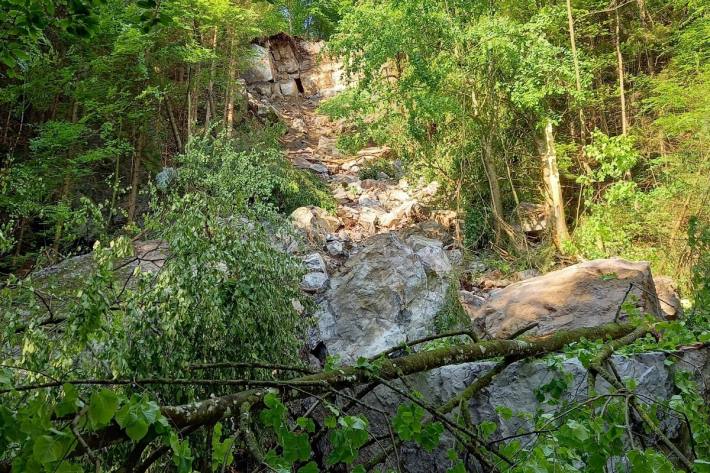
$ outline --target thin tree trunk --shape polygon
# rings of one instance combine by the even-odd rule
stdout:
[[[183,150],[183,146],[182,141],[176,119],[175,118],[173,108],[171,102],[167,96],[165,98],[166,107],[171,127],[178,151],[180,154]]]
[[[653,22],[646,8],[645,4],[645,0],[637,0],[641,25],[643,30],[647,30],[648,24]],[[654,70],[653,60],[652,62],[651,56],[647,47],[645,47],[644,56],[645,54],[647,65],[647,71],[648,75],[653,74]]]
[[[498,174],[496,169],[491,140],[488,136],[483,138],[483,150],[482,159],[489,186],[491,196],[491,206],[493,213],[493,221],[495,237],[495,244],[500,246],[503,230],[503,209],[501,193],[498,178]]]
[[[144,143],[144,135],[139,131],[137,135],[136,147],[133,159],[133,164],[131,174],[131,184],[128,203],[128,223],[133,223],[135,219],[137,202],[140,180],[141,165]]]
[[[576,89],[578,97],[580,97],[582,92],[581,81],[581,76],[575,36],[574,21],[571,0],[566,0],[567,11],[570,42],[573,60],[574,69],[575,73]],[[585,126],[583,110],[581,106],[579,107],[580,135],[581,142],[584,144],[585,140]]]
[[[548,119],[545,124],[542,137],[538,137],[538,146],[540,150],[548,211],[549,220],[553,226],[552,231],[553,239],[556,246],[561,250],[565,241],[569,240],[570,236],[567,228],[563,197],[558,167],[553,134],[552,122]]]
[[[186,144],[189,148],[189,144],[192,138],[193,120],[192,121],[193,113],[193,84],[194,78],[193,67],[191,64],[188,68],[188,81],[186,103],[187,111],[186,130],[187,128]]]
[[[228,135],[231,136],[233,132],[234,116],[235,87],[236,77],[236,59],[235,55],[236,51],[236,41],[232,36],[230,39],[230,45],[228,65],[228,74],[226,90],[225,107],[225,127]]]
[[[68,205],[70,198],[71,190],[73,182],[72,181],[71,168],[65,176],[62,186],[59,203]],[[60,214],[55,225],[55,231],[52,249],[54,255],[59,255],[60,243],[63,233],[64,219]],[[72,107],[72,111],[71,122],[75,124],[78,120],[79,103],[75,100]],[[75,151],[73,148],[68,151],[70,157]]]
[[[624,71],[623,58],[620,47],[620,19],[618,7],[615,10],[615,29],[614,40],[617,59],[618,77],[620,98],[622,134],[626,136],[628,129],[628,121],[625,96]]]
[[[214,96],[214,86],[216,74],[216,65],[217,43],[217,28],[214,26],[211,41],[213,55],[216,56],[212,58],[210,69],[210,77],[208,85],[208,100],[205,115],[205,129],[209,130],[211,118],[216,116],[216,110]]]

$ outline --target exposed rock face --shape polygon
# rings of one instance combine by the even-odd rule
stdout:
[[[492,293],[487,302],[480,308],[469,308],[469,313],[483,333],[496,338],[504,338],[536,321],[539,325],[531,334],[543,335],[559,330],[595,326],[613,321],[630,285],[631,289],[626,300],[635,302],[636,307],[646,313],[659,317],[661,313],[649,264],[644,262],[630,262],[619,259],[605,259],[581,263],[537,277],[518,282]],[[622,320],[625,315],[623,310],[619,316]]]
[[[339,355],[344,363],[354,362],[360,356],[368,357],[407,341],[430,334],[434,329],[434,318],[444,305],[451,266],[440,242],[423,238],[404,241],[394,233],[375,236],[363,242],[363,248],[346,262],[338,275],[334,276],[317,313],[320,335],[330,354]]]
[[[329,97],[344,89],[346,84],[343,75],[342,66],[340,62],[322,53],[324,45],[322,41],[313,42],[281,33],[261,41],[261,44],[252,44],[252,50],[254,54],[249,67],[242,75],[250,89],[258,91],[261,95],[271,98],[281,96],[295,96],[299,95]]]
[[[537,389],[553,380],[568,377],[561,398],[570,401],[582,401],[587,395],[587,372],[578,359],[573,358],[563,361],[559,371],[538,360],[530,360],[513,363],[500,373],[493,381],[467,404],[474,425],[484,421],[494,421],[498,427],[491,440],[494,440],[532,430],[533,425],[528,416],[538,411],[553,412],[564,409],[563,404],[541,403],[536,396]],[[696,380],[707,379],[710,375],[710,351],[706,348],[682,353],[682,362],[664,353],[656,352],[624,356],[614,355],[611,359],[623,380],[634,379],[638,386],[635,391],[643,403],[650,399],[668,401],[676,392],[673,381],[675,370],[688,370],[689,366],[696,367]],[[486,361],[444,367],[408,377],[408,383],[434,405],[439,405],[449,400],[494,366],[496,362]],[[445,472],[452,465],[446,458],[446,450],[451,443],[444,442],[442,447],[430,454],[410,444],[404,445],[401,457],[406,471],[417,473]],[[389,412],[396,412],[398,405],[407,401],[381,385],[363,399],[364,403]],[[678,439],[681,425],[677,417],[667,415],[659,408],[660,426],[671,439]],[[386,434],[387,429],[375,415],[369,415],[371,423],[376,433]],[[595,388],[600,393],[608,392],[609,385],[599,377]],[[504,418],[495,407],[509,408],[513,413],[512,417]],[[534,437],[520,439],[524,445]],[[667,359],[674,361],[670,366],[665,363]],[[476,471],[470,464],[468,471]],[[708,391],[704,393],[707,400]]]

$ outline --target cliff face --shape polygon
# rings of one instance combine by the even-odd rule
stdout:
[[[325,43],[321,41],[308,41],[281,33],[252,44],[253,56],[251,66],[242,76],[249,88],[266,97],[293,96],[302,95],[308,97],[314,96],[329,97],[344,89],[345,85],[341,63],[323,52]]]

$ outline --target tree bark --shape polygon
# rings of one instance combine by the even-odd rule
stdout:
[[[210,68],[210,77],[207,90],[208,97],[205,115],[205,129],[209,130],[212,117],[216,117],[217,112],[216,111],[214,96],[214,86],[216,74],[217,37],[217,27],[214,27],[212,33],[211,44],[214,57],[212,58]]]
[[[67,169],[63,182],[59,202],[63,204],[69,204],[70,196],[73,183],[72,169]],[[55,225],[55,231],[52,249],[54,255],[58,255],[59,253],[61,239],[63,234],[64,219],[60,214]],[[78,101],[74,101],[72,108],[71,122],[75,124],[78,120],[78,115],[79,105]],[[70,158],[76,150],[74,149],[68,149],[68,156]]]
[[[484,136],[482,140],[482,160],[489,185],[491,202],[491,207],[493,214],[493,224],[495,236],[495,244],[500,245],[502,239],[503,229],[503,207],[498,175],[493,154],[493,148],[490,136]]]
[[[571,0],[566,0],[569,32],[571,49],[575,74],[576,88],[578,96],[581,96],[582,89],[581,84],[581,76],[575,36],[574,21]],[[580,137],[581,141],[584,145],[585,139],[585,126],[583,110],[581,106],[579,107]]]
[[[615,15],[615,25],[614,40],[617,59],[617,64],[619,88],[620,102],[621,114],[622,134],[626,136],[628,129],[628,119],[627,115],[625,94],[624,75],[624,69],[623,58],[620,46],[620,20],[618,4],[617,7],[614,11]]]
[[[543,133],[537,140],[541,156],[543,174],[548,212],[548,218],[552,225],[552,232],[554,243],[562,251],[564,242],[570,239],[566,221],[563,196],[560,179],[555,148],[552,123],[549,119],[545,123]]]
[[[128,223],[133,223],[136,215],[136,209],[140,180],[141,164],[145,138],[143,134],[139,131],[137,136],[136,147],[133,159],[133,164],[131,174],[131,183],[128,204]]]
[[[183,151],[183,145],[179,130],[171,102],[167,96],[163,99],[165,100],[168,116],[173,134],[179,154]]]
[[[232,136],[233,133],[234,117],[235,85],[236,77],[236,42],[234,37],[230,34],[230,41],[228,67],[227,81],[224,113],[225,127],[228,136]]]

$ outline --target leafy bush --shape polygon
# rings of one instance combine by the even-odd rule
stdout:
[[[361,180],[370,179],[379,179],[379,174],[382,173],[391,178],[396,178],[397,172],[391,160],[384,157],[378,158],[368,162],[362,166],[358,174]]]

